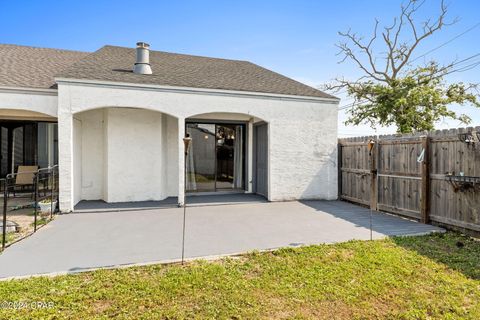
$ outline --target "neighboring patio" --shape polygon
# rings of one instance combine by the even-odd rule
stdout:
[[[54,274],[84,271],[97,268],[104,268],[138,264],[176,262],[181,258],[182,227],[183,209],[166,207],[147,210],[134,210],[118,212],[95,212],[61,215],[41,230],[30,237],[8,248],[0,256],[0,278],[17,277],[42,274]],[[369,240],[370,210],[341,201],[300,201],[267,203],[260,201],[249,201],[226,205],[219,201],[219,195],[212,198],[196,198],[196,203],[187,208],[185,256],[189,259],[238,254],[254,250],[268,250],[281,247],[340,242],[354,239]],[[424,234],[444,231],[440,228],[381,213],[373,212],[373,239],[389,236]]]

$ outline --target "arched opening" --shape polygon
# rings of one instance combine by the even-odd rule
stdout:
[[[17,172],[20,166],[34,166],[42,168],[58,164],[58,133],[57,118],[51,116],[43,113],[28,110],[18,109],[0,109],[0,177],[3,178],[8,174]]]
[[[185,130],[193,139],[186,163],[186,192],[190,194],[236,192],[256,193],[268,198],[268,123],[257,117],[248,114],[222,112],[197,114],[186,119]]]
[[[101,200],[112,203],[157,200],[162,200],[171,196],[178,196],[178,119],[162,112],[141,108],[119,107],[103,107],[80,112],[73,115],[73,171],[74,205],[83,200]]]

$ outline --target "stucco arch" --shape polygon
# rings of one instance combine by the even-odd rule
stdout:
[[[269,122],[255,115],[244,113],[238,112],[223,111],[219,112],[210,112],[194,114],[187,117],[187,119],[195,119],[216,120],[239,121],[243,121],[247,122],[252,121],[253,123],[262,121],[267,123]]]
[[[123,109],[128,109],[145,110],[157,112],[164,114],[165,114],[178,120],[178,116],[165,111],[158,108],[139,106],[118,105],[112,106],[106,105],[104,106],[92,106],[83,108],[72,113],[75,117],[75,115],[79,115],[91,111],[102,109],[116,108]]]
[[[53,117],[57,118],[58,104],[58,99],[57,95],[52,93],[46,94],[39,94],[11,91],[13,92],[0,92],[0,109],[12,110],[27,111],[35,112],[40,113]]]
[[[145,108],[121,106],[102,106],[72,113],[72,150],[74,205],[82,200],[103,200],[109,202],[142,201],[147,200],[162,200],[169,196],[176,196],[178,192],[178,173],[179,123],[184,123],[174,116],[151,108]]]
[[[17,120],[40,121],[45,121],[56,122],[57,118],[49,114],[44,113],[27,109],[19,108],[0,108],[0,119],[5,120]]]
[[[185,119],[187,123],[213,123],[217,124],[232,123],[240,123],[244,124],[246,128],[244,145],[245,167],[245,177],[246,177],[244,189],[247,192],[256,192],[268,198],[269,194],[268,180],[268,161],[270,152],[269,145],[268,131],[270,126],[269,122],[249,112],[241,112],[223,111],[225,109],[219,109],[222,111],[213,112],[204,112],[190,115]],[[257,190],[259,179],[263,184],[264,188]],[[258,163],[257,159],[262,159]]]

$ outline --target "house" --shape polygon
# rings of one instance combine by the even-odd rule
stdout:
[[[313,88],[249,62],[154,51],[145,43],[137,43],[137,48],[105,46],[91,53],[0,44],[0,128],[1,154],[0,173],[3,177],[21,164],[45,167],[59,163],[60,195],[60,209],[65,212],[72,211],[78,202],[84,200],[101,200],[112,202],[155,200],[176,197],[182,202],[185,188],[189,193],[232,192],[258,193],[273,201],[300,199],[337,199],[337,111],[339,99]],[[188,157],[185,161],[183,139],[187,132],[193,139]]]

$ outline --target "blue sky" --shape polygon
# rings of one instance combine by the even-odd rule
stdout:
[[[339,76],[353,78],[359,75],[358,69],[351,63],[339,64],[334,44],[340,40],[337,31],[351,29],[360,34],[370,35],[376,17],[383,24],[389,24],[399,11],[400,1],[370,0],[304,1],[300,0],[250,1],[45,1],[0,1],[0,43],[6,43],[87,51],[93,51],[106,44],[134,47],[136,41],[148,41],[154,50],[158,50],[236,59],[248,60],[313,86],[319,85]],[[435,35],[418,48],[417,56],[449,40],[479,22],[480,0],[448,0],[450,18],[459,17],[459,22]],[[480,52],[480,26],[426,57],[444,62],[468,57]],[[480,82],[480,66],[475,69],[450,75],[448,81]],[[372,133],[368,126],[346,127],[340,123],[340,135],[352,135]],[[439,1],[427,0],[418,18],[434,15],[439,11]],[[480,125],[480,109],[454,107],[469,114],[474,120],[474,125]],[[459,123],[452,121],[438,123],[439,128],[457,127]],[[391,132],[395,128],[379,128],[378,133]],[[344,104],[350,101],[343,95]],[[341,123],[346,117],[341,112]]]

